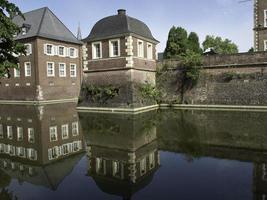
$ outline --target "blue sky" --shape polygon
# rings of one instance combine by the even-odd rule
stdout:
[[[83,37],[86,37],[95,23],[102,18],[117,13],[117,9],[122,8],[126,9],[128,15],[139,19],[145,22],[150,28],[155,38],[161,42],[158,46],[158,52],[163,51],[165,47],[169,29],[174,25],[183,27],[190,31],[197,32],[200,37],[201,41],[209,34],[228,38],[237,44],[241,52],[246,51],[253,46],[253,1],[239,4],[239,0],[10,0],[18,5],[23,12],[46,6],[50,8],[76,36],[78,24],[80,22]]]

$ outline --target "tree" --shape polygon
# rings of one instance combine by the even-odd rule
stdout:
[[[253,53],[254,52],[254,48],[252,46],[248,51],[249,53]]]
[[[208,35],[203,43],[203,45],[204,51],[208,49],[209,48],[213,48],[216,53],[221,54],[227,54],[238,53],[238,49],[237,45],[232,42],[232,41],[228,39],[224,39],[224,41],[221,37],[217,37]]]
[[[24,45],[19,43],[20,42],[15,41],[14,35],[16,35],[20,32],[20,28],[14,23],[13,23],[12,19],[17,15],[21,16],[24,19],[23,15],[19,9],[15,4],[11,3],[6,0],[0,0],[0,41],[0,77],[2,77],[7,74],[10,78],[10,74],[9,72],[10,68],[17,68],[18,58],[16,55],[25,54],[25,49]]]
[[[176,28],[174,25],[170,30],[169,32],[168,39],[165,51],[164,52],[164,58],[167,59],[173,58],[177,58],[177,56],[182,54],[186,52],[187,46],[187,31],[184,29],[180,27]]]
[[[198,36],[195,32],[191,32],[188,37],[188,49],[196,53],[202,53],[202,49],[200,47],[199,38]]]

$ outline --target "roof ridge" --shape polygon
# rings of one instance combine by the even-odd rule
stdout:
[[[46,7],[44,7],[44,11],[42,17],[37,31],[37,35],[39,35],[43,22],[45,14],[48,8]]]

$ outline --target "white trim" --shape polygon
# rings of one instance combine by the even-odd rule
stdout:
[[[58,48],[58,56],[61,57],[65,57],[66,51],[65,53],[65,48],[67,47],[59,45]],[[60,55],[60,54],[59,51],[60,53],[59,49],[62,48],[63,48],[63,55]]]
[[[73,47],[70,47],[69,49],[69,57],[72,58],[77,58],[77,49]],[[71,50],[73,50],[73,55],[70,55],[71,54]]]
[[[47,62],[47,68],[46,66],[47,70],[47,77],[55,77],[55,63],[53,62]],[[48,72],[48,64],[52,64],[52,72],[54,73],[50,74]]]
[[[92,45],[92,59],[95,60],[103,58],[102,57],[102,42],[100,41],[98,42],[93,42]],[[98,44],[99,44],[100,48],[100,56],[98,57],[96,57],[96,52],[95,45]]]
[[[147,46],[146,44],[147,48],[147,54],[146,58],[149,60],[153,60],[153,45],[152,44],[147,42]],[[150,50],[149,48],[150,45]]]
[[[57,126],[53,126],[49,127],[49,136],[50,142],[53,142],[58,140],[57,130]],[[52,134],[55,134],[55,139],[51,139]],[[54,132],[52,132],[53,129]]]
[[[61,126],[61,132],[63,141],[64,139],[68,139],[69,137],[69,125],[67,124],[65,124]],[[65,136],[63,135],[64,131],[63,130],[67,131],[65,133],[66,135]]]
[[[32,44],[28,43],[24,44],[24,45],[26,48],[26,55],[28,56],[32,54]],[[29,47],[29,51],[27,51],[27,45]]]
[[[144,41],[139,39],[137,41],[137,57],[142,58],[144,58]],[[143,43],[141,45],[143,46],[140,46],[141,48],[140,50],[139,47],[139,43]]]
[[[267,40],[264,40],[264,51],[267,51]]]
[[[21,74],[20,71],[20,65],[18,62],[17,67],[18,68],[14,68],[14,76],[15,78],[19,78]]]
[[[32,75],[31,70],[32,72],[31,66],[31,62],[24,62],[25,78],[26,77],[31,77],[31,73]],[[26,64],[29,64],[30,69],[29,73],[30,72],[28,75],[27,71],[28,73],[27,69],[28,65]]]
[[[27,130],[28,136],[28,142],[30,143],[34,143],[35,142],[34,129],[35,128],[28,128],[28,132]],[[32,132],[32,136],[31,134]]]
[[[66,63],[59,63],[58,66],[59,73],[59,77],[66,77]],[[60,66],[63,65],[64,65],[64,73],[65,74],[61,75],[61,71]]]
[[[265,8],[264,13],[264,27],[267,27],[267,10]]]
[[[120,38],[116,39],[113,39],[109,40],[109,57],[112,57],[110,58],[115,57],[120,57]],[[112,44],[113,42],[117,42],[118,44],[118,55],[114,55],[114,50]]]
[[[72,78],[77,77],[77,65],[73,63],[70,63],[70,73],[70,77],[74,77]],[[75,70],[73,70],[71,69],[72,67],[73,65],[75,68]],[[75,72],[74,76],[73,74],[72,76],[72,72]]]

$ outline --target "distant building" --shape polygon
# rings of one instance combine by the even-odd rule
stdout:
[[[84,47],[85,54],[84,63],[85,64],[84,69],[85,74],[84,81],[85,85],[104,86],[111,85],[120,89],[119,95],[108,105],[114,107],[138,107],[142,106],[138,100],[136,100],[136,93],[133,88],[138,84],[145,83],[155,84],[156,58],[156,46],[158,42],[153,36],[146,24],[136,19],[126,15],[126,10],[119,10],[117,15],[107,17],[97,22],[92,29],[88,37],[83,40],[85,44]],[[98,105],[88,104],[93,107]]]
[[[56,16],[47,7],[24,13],[25,20],[18,16],[13,19],[14,23],[18,25],[21,29],[21,32],[16,36],[16,40],[24,44],[27,48],[27,55],[19,57],[18,69],[11,69],[11,78],[0,78],[0,100],[10,101],[14,100],[18,101],[45,102],[53,100],[68,101],[76,101],[79,95],[81,79],[81,43]]]
[[[253,0],[255,1],[254,12],[254,38],[254,47],[255,51],[266,51],[267,49],[267,1],[265,0]]]

